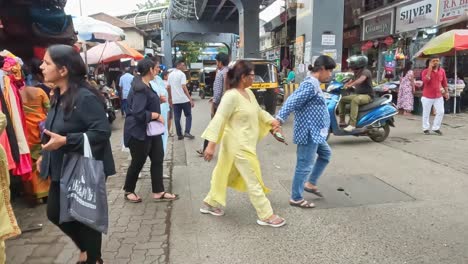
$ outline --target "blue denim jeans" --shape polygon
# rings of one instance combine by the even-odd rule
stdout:
[[[297,161],[296,166],[295,173],[292,185],[292,192],[291,199],[294,201],[299,201],[303,199],[303,195],[304,187],[306,180],[313,184],[313,185],[317,185],[317,181],[324,171],[330,160],[331,156],[331,150],[327,142],[321,143],[313,143],[311,142],[306,145],[297,145]]]
[[[121,113],[122,115],[126,115],[127,114],[128,106],[127,99],[122,99],[121,106]]]

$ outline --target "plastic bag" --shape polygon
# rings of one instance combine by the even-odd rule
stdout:
[[[62,169],[62,177],[60,180],[60,223],[72,221],[78,221],[102,233],[107,234],[108,226],[108,208],[104,169],[102,161],[95,160],[92,155],[91,148],[87,136],[83,132],[84,140],[84,156],[77,153],[65,154]]]

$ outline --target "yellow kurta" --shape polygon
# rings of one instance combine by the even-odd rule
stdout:
[[[261,109],[253,93],[250,89],[246,89],[250,99],[245,98],[240,92],[235,89],[231,89],[225,93],[218,108],[216,114],[201,137],[211,142],[215,142],[220,145],[218,161],[212,175],[210,192],[204,201],[215,207],[219,205],[225,206],[227,186],[239,191],[249,191],[250,198],[260,216],[259,209],[252,200],[255,195],[260,196],[269,191],[265,186],[262,179],[260,166],[256,152],[256,147],[259,140],[266,136],[271,129],[271,123],[274,119],[269,113]],[[268,200],[261,202],[262,206],[266,206],[270,207]],[[251,190],[259,189],[262,193],[251,194],[259,190]],[[261,185],[257,188],[253,185]]]

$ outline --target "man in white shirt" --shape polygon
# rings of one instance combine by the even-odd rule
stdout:
[[[176,68],[169,74],[168,83],[169,102],[173,106],[174,114],[174,120],[176,128],[178,139],[181,140],[185,137],[192,139],[196,138],[190,133],[192,122],[192,117],[191,110],[194,106],[193,101],[188,91],[186,84],[187,80],[184,71],[186,70],[186,66],[184,61],[181,60],[176,62]],[[183,111],[186,118],[185,128],[185,132],[186,133],[182,134],[182,129],[180,119]]]
[[[122,116],[125,116],[127,111],[127,99],[131,86],[132,82],[135,76],[130,73],[130,68],[126,68],[125,70],[125,74],[120,77],[119,84],[121,95],[122,102],[121,103],[121,110]]]

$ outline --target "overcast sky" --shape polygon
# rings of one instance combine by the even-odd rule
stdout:
[[[81,0],[82,6],[83,16],[86,16],[102,12],[115,16],[124,14],[132,12],[136,8],[136,4],[143,3],[146,1],[144,0]],[[79,6],[80,0],[68,0],[65,8],[65,12],[70,15],[79,16],[80,14],[80,10]]]

